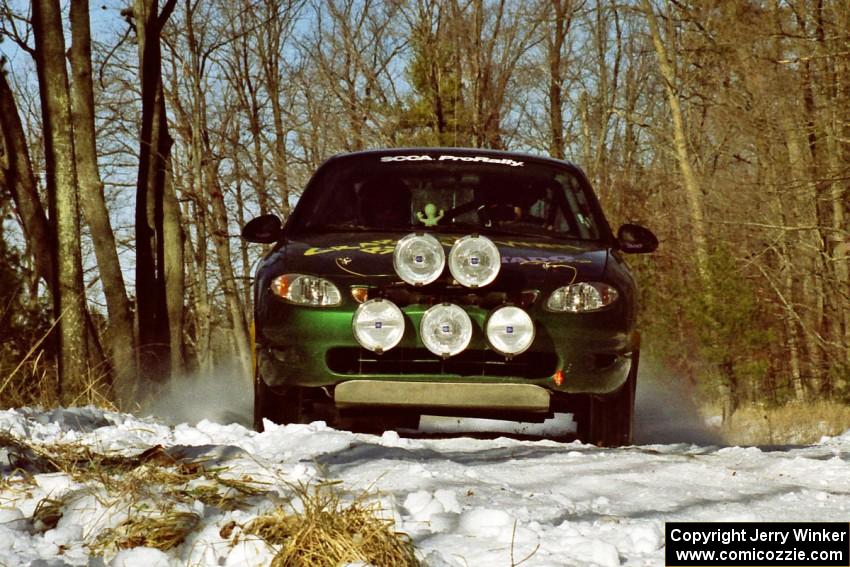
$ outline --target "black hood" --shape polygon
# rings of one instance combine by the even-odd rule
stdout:
[[[267,257],[263,263],[264,272],[272,277],[284,273],[302,273],[322,276],[339,282],[384,285],[400,281],[393,268],[393,250],[398,240],[409,232],[331,232],[295,236]],[[576,240],[562,241],[545,238],[496,234],[487,234],[499,249],[502,259],[499,278],[487,289],[527,287],[542,288],[556,287],[576,281],[598,281],[605,270],[608,252],[602,242]],[[447,256],[452,245],[462,234],[431,233],[443,243]],[[451,279],[447,269],[439,281],[447,284]]]

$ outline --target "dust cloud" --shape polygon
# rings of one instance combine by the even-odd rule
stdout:
[[[156,392],[148,392],[139,403],[141,415],[152,415],[172,424],[184,423],[195,424],[204,419],[224,424],[237,423],[250,428],[252,423],[253,391],[251,383],[235,368],[219,368],[211,374],[203,375],[178,376],[157,388]],[[690,443],[700,445],[718,445],[723,443],[721,436],[706,425],[694,401],[686,381],[675,376],[646,356],[642,356],[638,383],[635,422],[635,444],[650,444]],[[553,432],[521,429],[521,433],[547,435]],[[528,424],[512,424],[511,432],[517,433],[515,426]]]
[[[148,392],[140,403],[141,415],[152,415],[172,424],[188,423],[193,425],[204,419],[223,424],[238,423],[247,427],[252,426],[253,389],[250,380],[245,378],[242,371],[235,368],[220,367],[210,374],[173,377],[170,381],[158,387],[156,393]]]
[[[721,435],[707,426],[695,402],[688,383],[685,379],[677,377],[642,353],[636,397],[635,430],[635,444],[656,444],[689,443],[699,445],[715,445],[724,444]]]

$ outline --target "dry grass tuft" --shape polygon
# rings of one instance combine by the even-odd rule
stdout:
[[[59,395],[59,384],[56,363],[47,356],[42,346],[58,323],[58,318],[33,344],[26,354],[18,361],[14,361],[0,349],[0,408],[11,408],[33,406],[48,408],[90,405],[117,412],[111,385],[111,373],[106,360],[91,368],[83,375],[70,377],[62,386],[62,396]]]
[[[45,359],[43,351],[39,351],[36,356],[27,358],[14,368],[0,367],[0,409],[7,408],[34,407],[50,408],[84,406],[90,405],[111,411],[119,411],[114,401],[108,372],[104,369],[93,369],[84,375],[73,377],[63,385],[61,398],[57,392],[58,381],[55,364]]]
[[[362,562],[380,567],[405,567],[418,565],[412,544],[407,536],[392,530],[392,522],[378,518],[381,512],[379,505],[365,493],[347,505],[342,505],[340,491],[326,484],[312,487],[295,487],[304,508],[303,513],[298,515],[289,514],[279,508],[267,515],[259,517],[244,527],[245,533],[256,535],[273,545],[281,547],[271,564],[272,567],[320,567],[357,562]]]
[[[100,555],[105,551],[111,549],[128,549],[142,546],[155,548],[165,551],[180,545],[199,523],[200,517],[195,513],[183,511],[170,511],[160,515],[152,516],[133,516],[115,528],[105,530],[99,534],[95,541],[90,547],[93,553]]]
[[[55,528],[62,516],[62,510],[64,503],[61,499],[44,498],[37,504],[32,517],[34,527],[37,531],[44,532],[49,530]]]
[[[838,435],[850,429],[850,406],[835,401],[819,401],[805,404],[792,404],[776,407],[771,407],[761,404],[750,404],[740,407],[733,416],[731,423],[724,426],[721,431],[727,443],[738,445],[809,444],[818,442],[822,437]]]
[[[4,448],[14,469],[8,479],[1,479],[9,489],[16,483],[25,483],[40,473],[63,473],[84,485],[103,507],[129,510],[129,518],[119,525],[87,536],[92,554],[103,555],[138,546],[151,547],[166,551],[180,545],[199,524],[201,518],[191,511],[198,501],[221,510],[239,508],[250,509],[271,487],[248,476],[239,477],[225,476],[227,468],[209,468],[201,461],[184,459],[157,445],[137,455],[103,454],[81,444],[36,444],[0,431],[0,447]],[[292,566],[312,567],[360,562],[377,566],[406,567],[418,565],[410,539],[404,534],[395,532],[391,521],[382,519],[379,502],[367,492],[344,505],[338,483],[327,483],[317,486],[289,486],[303,505],[303,513],[288,513],[279,508],[250,522],[233,536],[235,524],[222,527],[221,538],[238,538],[241,533],[253,534],[278,547],[279,551],[272,563],[273,567]],[[41,500],[34,514],[33,525],[42,532],[54,527],[61,517],[66,503],[60,497]]]
[[[266,493],[268,487],[262,486],[266,483],[261,483],[249,477],[239,479],[224,477],[219,474],[214,474],[213,477],[218,484],[229,489],[230,492],[246,496],[256,496]]]
[[[285,512],[282,508],[277,508],[268,514],[258,517],[250,522],[244,529],[244,532],[250,535],[255,535],[272,544],[279,545],[284,543],[298,531],[299,527],[302,522],[302,518],[296,515]]]
[[[39,406],[47,408],[57,407],[61,404],[57,394],[57,383],[55,366],[45,359],[43,351],[39,351],[35,356],[29,355],[14,368],[3,367],[0,374],[3,378],[0,384],[0,408],[11,408],[31,406]]]

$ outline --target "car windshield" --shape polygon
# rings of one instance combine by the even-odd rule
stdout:
[[[501,154],[491,157],[478,154],[425,153],[404,155],[374,153],[331,161],[322,168],[305,192],[290,226],[295,232],[373,230],[424,230],[442,232],[477,230],[483,233],[501,233],[588,240],[599,239],[601,223],[593,206],[594,200],[588,187],[566,167]]]

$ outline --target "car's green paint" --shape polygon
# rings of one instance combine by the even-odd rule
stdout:
[[[598,312],[582,314],[551,313],[542,309],[542,299],[529,312],[535,321],[537,337],[528,352],[556,352],[559,361],[558,368],[564,370],[567,378],[561,387],[556,386],[551,376],[544,379],[513,378],[497,376],[476,375],[473,379],[483,382],[506,383],[531,383],[559,391],[574,393],[604,393],[616,391],[625,381],[630,365],[628,356],[637,346],[637,336],[622,324],[623,316],[620,306]],[[265,308],[258,336],[258,353],[261,372],[268,385],[327,386],[353,378],[346,374],[334,374],[328,367],[326,358],[329,349],[342,347],[359,348],[351,329],[352,317],[356,304],[349,293],[342,306],[331,308],[311,308],[291,305],[273,296],[265,299]],[[406,322],[405,334],[397,348],[425,349],[419,337],[419,323],[428,306],[416,304],[402,307]],[[465,308],[472,321],[475,331],[468,350],[478,351],[489,348],[483,330],[489,310],[471,306]],[[406,375],[403,379],[414,381],[443,381],[464,378],[458,375]],[[594,367],[593,354],[619,354],[617,361],[612,366],[600,369]],[[377,375],[361,374],[361,378],[396,379],[399,375]]]

